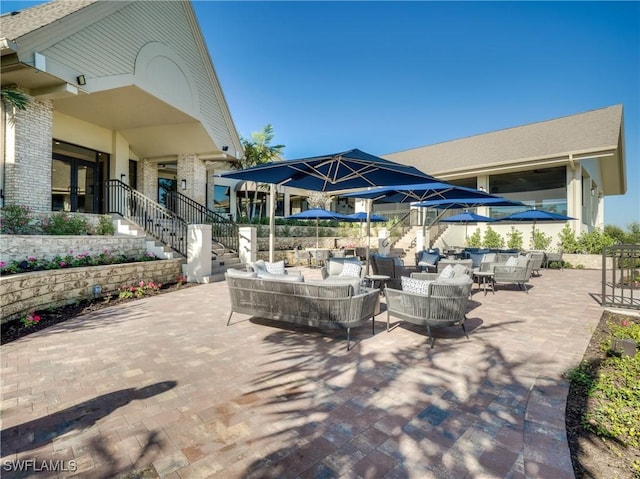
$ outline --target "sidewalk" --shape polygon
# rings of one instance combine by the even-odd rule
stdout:
[[[37,472],[37,477],[49,477],[280,478],[574,478],[564,427],[564,410],[568,385],[560,375],[579,362],[603,310],[589,294],[599,292],[601,272],[593,270],[542,270],[542,277],[532,279],[529,295],[503,284],[493,293],[474,292],[467,326],[469,341],[458,327],[439,331],[434,349],[429,349],[425,331],[405,325],[386,333],[386,312],[377,317],[375,337],[368,326],[354,329],[352,349],[347,353],[344,334],[283,325],[235,313],[228,327],[229,300],[225,282],[207,284],[114,307],[56,325],[2,347],[2,478],[32,477],[35,467],[49,463],[77,471]],[[34,459],[26,471],[16,472],[7,461]],[[307,278],[318,274],[316,270],[304,270]]]

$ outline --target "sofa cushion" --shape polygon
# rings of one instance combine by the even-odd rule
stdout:
[[[354,262],[344,262],[342,269],[338,276],[343,277],[352,277],[359,278],[361,271],[361,265]]]
[[[280,260],[282,261],[272,262],[264,262],[265,266],[267,272],[273,274],[284,274],[285,272],[285,264],[284,260]]]
[[[512,256],[508,258],[505,264],[505,266],[517,266],[518,264],[518,259],[516,256]]]
[[[454,265],[453,266],[454,276],[452,277],[459,277],[464,275],[468,275],[468,268],[461,264],[456,264]]]
[[[266,279],[275,280],[286,282],[304,282],[304,277],[300,272],[296,272],[292,274],[277,274],[266,272],[260,272],[262,273],[257,273],[257,277],[262,279]]]
[[[231,268],[229,268],[226,272],[226,276],[233,278],[256,278],[258,274],[254,271],[244,271]]]
[[[442,284],[463,285],[468,284],[472,284],[473,282],[472,278],[465,274],[464,275],[457,277],[443,279],[439,279],[435,282]]]
[[[361,264],[358,258],[334,258],[330,259],[329,258],[327,271],[329,276],[339,276],[342,271],[345,264],[354,264],[361,265]]]
[[[522,256],[523,255],[519,256],[518,256],[516,265],[520,267],[526,268],[529,260],[531,258],[530,255]]]
[[[438,278],[439,280],[444,279],[449,279],[454,277],[455,275],[455,271],[453,267],[449,264],[441,271]]]
[[[419,266],[435,266],[438,261],[440,257],[438,253],[434,253],[425,251],[423,251],[418,263]]]
[[[401,278],[401,285],[402,291],[417,294],[424,295],[428,295],[429,289],[429,284],[433,281],[421,279],[417,279],[403,276]]]
[[[335,289],[330,290],[322,287],[329,286],[349,286],[348,288],[336,297],[342,297],[360,294],[360,280],[356,278],[344,277],[340,277],[336,276],[336,277],[324,280],[311,280],[306,283],[308,285],[316,288],[312,291],[305,292],[304,294],[315,294],[320,297],[331,297],[330,294],[336,294]]]

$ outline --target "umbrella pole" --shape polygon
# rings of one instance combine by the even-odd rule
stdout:
[[[371,221],[370,223],[371,213],[371,205],[372,199],[367,199],[367,237],[366,250],[367,276],[370,272],[370,229]]]
[[[269,211],[270,215],[269,224],[269,260],[272,264],[274,262],[275,248],[275,208],[276,186],[275,184],[270,184],[270,198]]]
[[[316,219],[316,249],[320,248],[319,247],[319,221],[317,217]]]

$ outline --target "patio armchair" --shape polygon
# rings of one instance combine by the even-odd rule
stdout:
[[[531,269],[532,267],[532,275],[541,276],[539,271],[544,261],[545,255],[544,251],[532,251],[530,252],[532,264]]]
[[[508,262],[504,264],[493,264],[493,281],[494,285],[500,283],[515,283],[528,294],[527,284],[532,274],[533,261],[531,259],[530,255],[523,256],[521,255],[511,264]]]
[[[464,325],[466,311],[472,283],[470,281],[463,284],[446,284],[435,282],[429,282],[426,294],[388,288],[386,292],[387,314],[387,328],[389,332],[390,317],[393,316],[407,322],[426,327],[431,348],[434,348],[435,340],[431,328],[448,327],[460,325],[468,340],[468,335]]]
[[[325,266],[325,262],[330,258],[330,249],[315,249],[311,251],[311,255],[315,262],[315,267],[321,267]]]
[[[246,271],[248,272],[255,273],[257,277],[264,278],[279,279],[285,281],[299,281],[302,276],[302,273],[298,271],[292,271],[291,274],[286,270],[284,261],[271,262],[267,262],[263,260],[258,260],[254,262],[250,262],[246,264]]]
[[[302,265],[306,263],[307,267],[311,267],[311,255],[309,251],[308,250],[300,249],[296,249],[295,252],[295,257],[297,261],[298,264],[302,263]]]
[[[384,257],[377,255],[372,255],[371,259],[373,274],[378,275],[384,275],[390,278],[386,283],[387,286],[398,288],[401,288],[401,276],[410,276],[412,273],[417,272],[417,268],[404,266],[401,258],[393,257]]]
[[[415,256],[416,264],[422,271],[431,272],[437,272],[437,265],[440,258],[440,253],[436,250],[424,250],[420,252],[416,252]]]

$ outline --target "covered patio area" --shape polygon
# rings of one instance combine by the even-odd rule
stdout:
[[[366,325],[351,332],[355,342],[347,353],[342,332],[321,332],[236,314],[228,327],[229,298],[225,282],[207,284],[110,308],[62,323],[2,347],[2,460],[60,461],[77,469],[49,477],[111,477],[145,470],[149,477],[178,478],[211,477],[229,478],[306,477],[387,478],[574,477],[565,433],[564,414],[568,384],[561,375],[579,362],[603,310],[593,296],[600,291],[600,270],[543,270],[540,277],[532,279],[529,295],[506,287],[486,296],[474,288],[467,324],[468,341],[459,327],[438,331],[435,349],[429,349],[426,332],[405,325],[386,332],[386,313],[377,316],[375,336]],[[25,472],[4,470],[3,477],[25,477]],[[305,277],[319,276],[318,270],[304,269]]]

